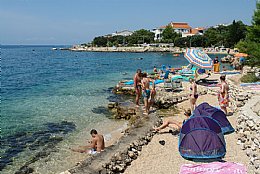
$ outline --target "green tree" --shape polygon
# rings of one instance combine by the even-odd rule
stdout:
[[[162,35],[162,42],[167,43],[174,43],[174,41],[178,36],[179,38],[179,34],[175,32],[172,26],[171,25],[167,25],[165,29],[163,30]]]
[[[235,19],[232,24],[228,26],[228,30],[227,34],[225,38],[226,38],[225,47],[234,47],[234,45],[238,43],[240,40],[245,38],[246,36],[246,25],[241,21],[237,21],[236,23]]]
[[[196,35],[189,37],[190,41],[189,41],[191,46],[194,47],[205,47],[206,43],[206,39],[205,36],[199,35]]]
[[[219,38],[218,34],[219,34],[218,30],[215,28],[212,27],[207,30],[205,32],[204,36],[206,37],[206,41],[205,45],[208,47],[215,46],[217,46],[219,42]]]
[[[103,36],[98,36],[100,37],[95,37],[93,40],[93,45],[98,46],[102,46],[103,47],[107,46],[108,40],[108,38]]]
[[[174,44],[175,46],[183,48],[184,47],[189,47],[189,41],[188,37],[179,37],[175,39]]]
[[[150,32],[149,30],[141,29],[142,30],[138,30],[134,32],[131,36],[129,36],[126,38],[129,44],[138,44],[149,43],[153,42],[154,38],[154,33]]]
[[[252,20],[252,26],[248,27],[248,31],[245,39],[240,41],[236,46],[238,49],[239,47],[240,52],[244,52],[248,54],[249,55],[247,63],[252,66],[260,66],[260,1],[257,1],[256,5],[256,9]]]

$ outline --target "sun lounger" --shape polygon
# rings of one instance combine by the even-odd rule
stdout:
[[[164,86],[163,86],[165,90],[169,90],[174,91],[180,89],[182,89],[182,82],[179,78],[178,80],[177,80],[168,79],[164,80]]]

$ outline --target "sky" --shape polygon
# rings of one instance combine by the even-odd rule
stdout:
[[[192,27],[207,27],[225,23],[230,23],[234,20],[240,20],[247,25],[251,25],[252,17],[256,8],[256,0],[0,0],[0,44],[7,45],[49,45],[70,45],[90,42],[95,37],[127,29],[133,31],[141,29],[151,29],[166,25],[171,22],[186,22]]]

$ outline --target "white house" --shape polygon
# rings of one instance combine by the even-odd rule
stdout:
[[[171,25],[175,32],[179,33],[183,36],[181,37],[186,37],[196,35],[203,35],[206,28],[200,27],[194,28],[190,27],[188,23],[182,22],[172,22],[167,25]],[[161,26],[163,27],[153,29],[152,32],[156,34],[155,35],[154,40],[159,40],[159,42],[162,38],[162,36],[163,30],[167,27],[165,26]]]
[[[165,28],[164,26],[164,28],[160,27],[161,28],[155,28],[150,31],[153,32],[155,34],[154,39],[155,40],[159,40],[159,42],[162,38],[162,33]]]
[[[121,31],[117,32],[117,31],[114,33],[112,33],[112,36],[129,36],[133,34],[133,32],[128,30],[125,30]]]
[[[167,25],[173,26],[171,27],[173,28],[175,32],[182,34],[182,35],[186,33],[190,33],[192,28],[187,24],[189,23],[179,22],[172,22]],[[162,39],[162,35],[163,31],[166,27],[167,26],[161,26],[163,27],[153,29],[152,32],[156,34],[155,35],[154,40],[160,40]]]

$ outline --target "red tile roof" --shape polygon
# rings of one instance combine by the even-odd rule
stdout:
[[[187,24],[189,23],[175,22],[171,22],[170,25],[175,29],[179,28],[184,29],[191,29],[191,27]]]
[[[197,34],[198,33],[198,29],[191,29],[191,32],[189,33],[193,34]]]

